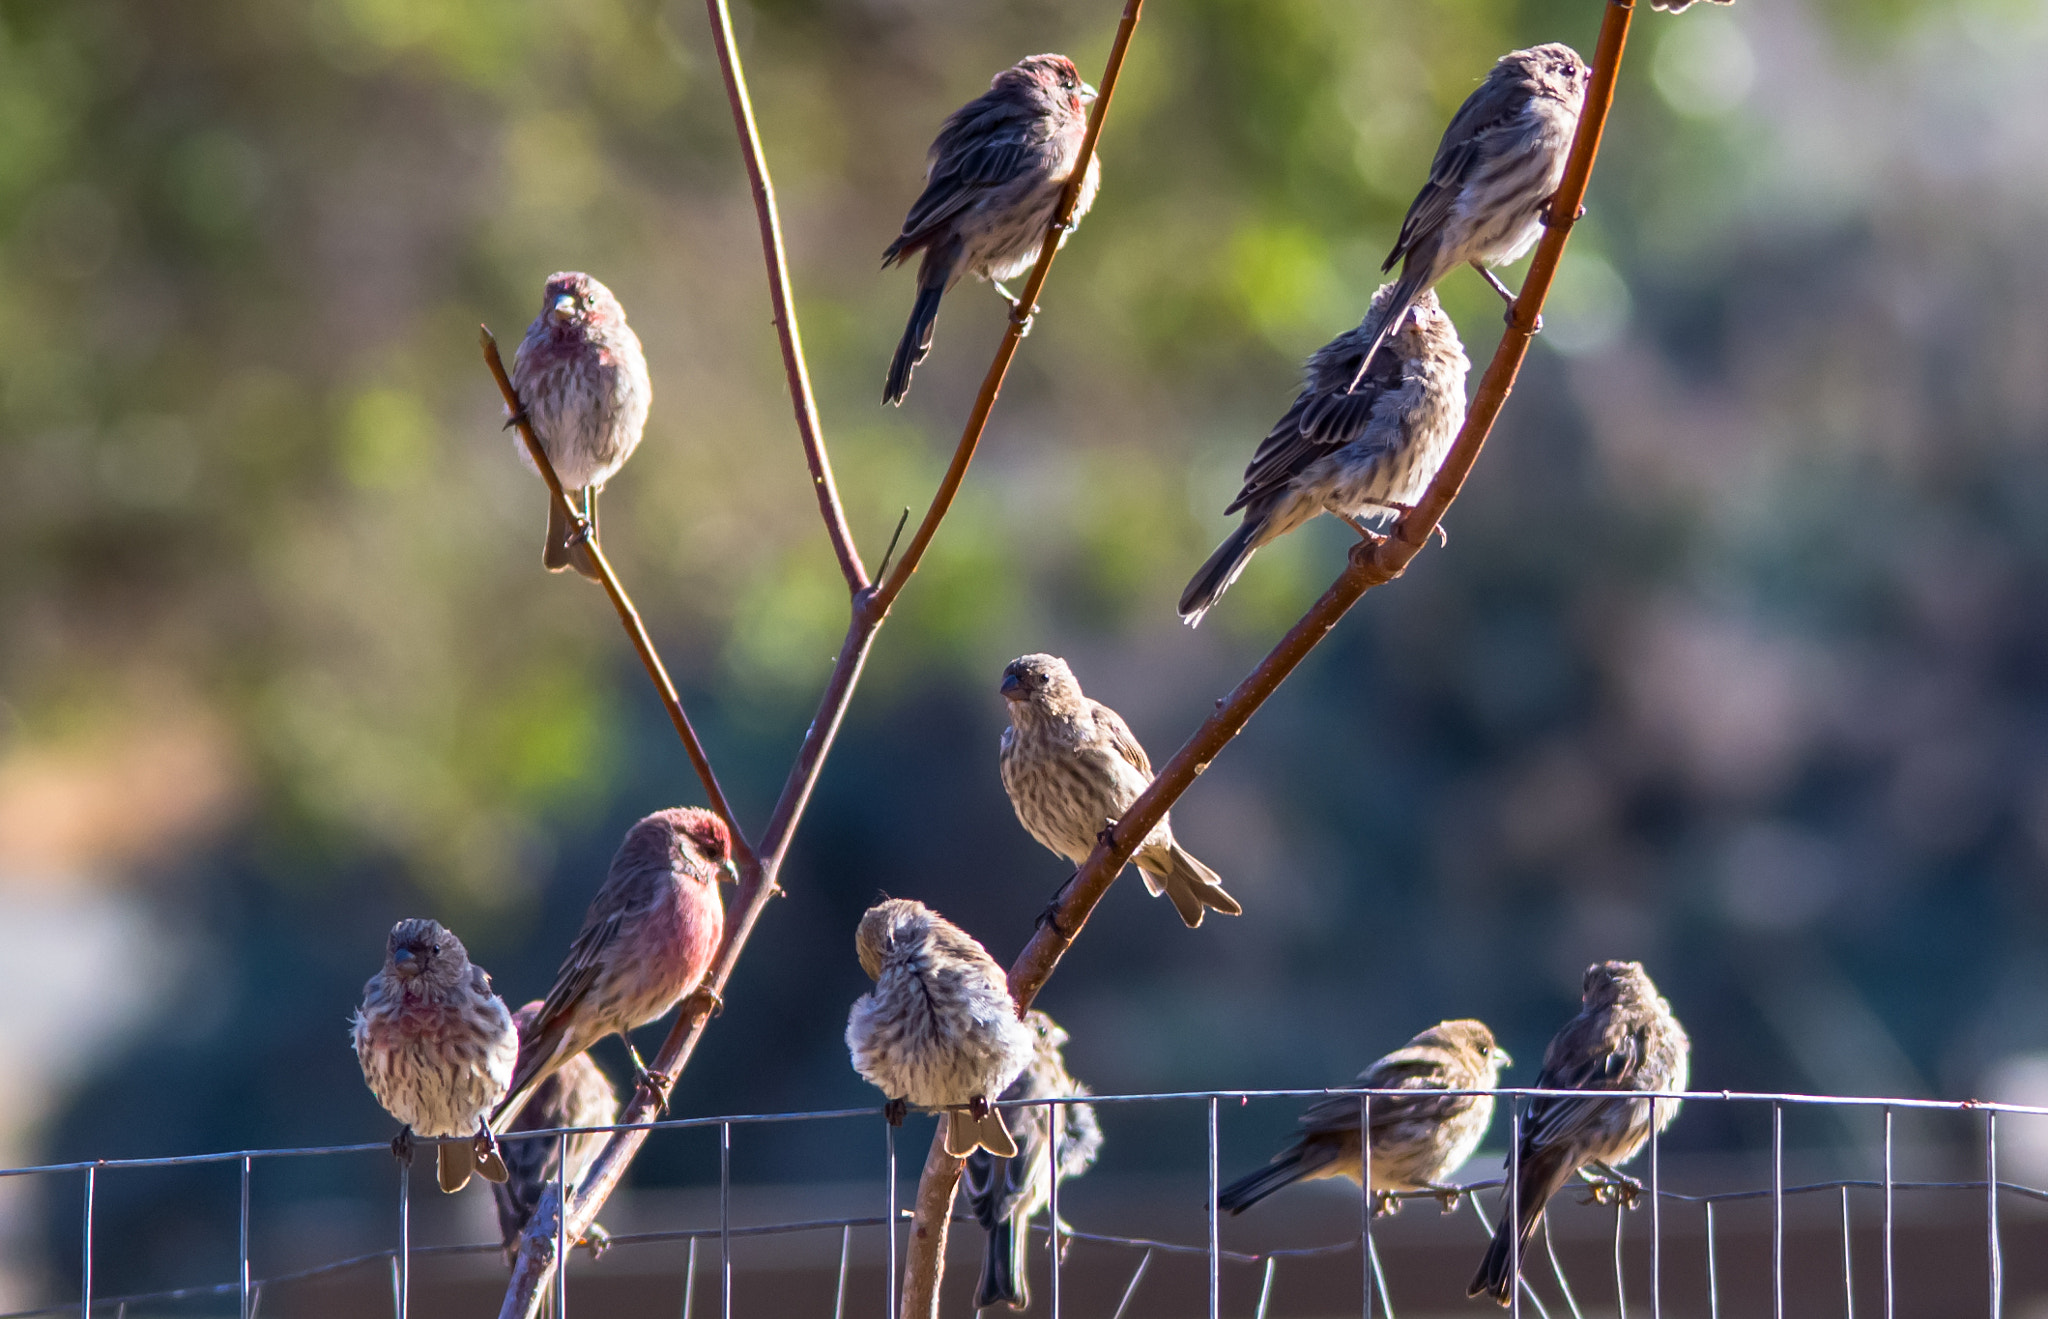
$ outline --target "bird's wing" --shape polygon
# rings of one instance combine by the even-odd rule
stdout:
[[[1010,182],[1041,163],[1049,141],[1043,123],[1004,104],[985,104],[986,97],[971,103],[949,119],[933,146],[927,184],[905,218],[901,234],[889,248],[884,260],[899,258],[932,242],[939,229],[986,191]]]
[[[1371,1095],[1370,1116],[1372,1129],[1379,1132],[1399,1123],[1440,1119],[1469,1097],[1444,1095],[1445,1090],[1470,1088],[1465,1078],[1448,1074],[1441,1061],[1426,1057],[1404,1058],[1405,1050],[1380,1060],[1357,1077],[1360,1086],[1378,1090],[1400,1090],[1400,1095]],[[1299,1125],[1304,1134],[1328,1134],[1357,1131],[1363,1097],[1352,1095],[1332,1095],[1311,1105],[1300,1117]]]
[[[615,940],[628,913],[622,907],[601,915],[595,910],[575,939],[539,1012],[522,1036],[518,1067],[508,1093],[515,1094],[548,1064],[570,1015],[580,1003],[601,971],[605,949]]]
[[[1390,269],[1420,236],[1438,228],[1447,218],[1468,175],[1479,156],[1478,139],[1518,113],[1529,91],[1522,81],[1490,77],[1466,99],[1447,128],[1431,166],[1429,177],[1410,206],[1394,247],[1382,269]]]
[[[1548,1061],[1534,1088],[1589,1091],[1587,1098],[1539,1097],[1531,1102],[1524,1125],[1523,1142],[1526,1151],[1575,1145],[1586,1131],[1611,1115],[1614,1101],[1594,1096],[1637,1090],[1646,1054],[1641,1032],[1628,1031],[1593,1048],[1559,1050],[1562,1055],[1554,1064]]]
[[[1235,513],[1262,494],[1288,481],[1321,457],[1357,440],[1366,430],[1381,396],[1400,387],[1402,372],[1401,361],[1390,344],[1383,344],[1355,389],[1345,392],[1358,372],[1358,354],[1365,339],[1359,328],[1332,340],[1310,360],[1307,382],[1288,410],[1263,439],[1245,470],[1243,487],[1225,513]]]
[[[1120,758],[1135,768],[1149,781],[1154,774],[1146,753],[1128,726],[1116,712],[1100,702],[1090,700],[1098,729]]]

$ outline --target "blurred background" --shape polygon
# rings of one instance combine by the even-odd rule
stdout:
[[[650,352],[656,399],[645,447],[606,495],[606,547],[647,616],[745,822],[764,821],[842,635],[846,606],[794,439],[746,189],[702,10],[679,0],[0,0],[0,692],[0,1165],[386,1138],[392,1126],[361,1083],[344,1025],[398,917],[449,922],[513,1004],[541,995],[625,826],[699,789],[600,592],[539,569],[543,489],[515,460],[474,327],[515,343],[551,270],[585,268],[617,292]],[[1040,1001],[1071,1030],[1073,1070],[1102,1092],[1333,1085],[1439,1017],[1483,1016],[1533,1077],[1591,959],[1643,959],[1692,1031],[1698,1087],[2048,1101],[2048,81],[2048,10],[2031,0],[1753,0],[1638,18],[1601,165],[1529,365],[1439,548],[1356,610],[1183,801],[1175,823],[1248,909],[1191,933],[1127,876]],[[1447,117],[1502,50],[1553,38],[1592,51],[1594,0],[1184,0],[1148,7],[1104,143],[1103,196],[1060,260],[961,501],[881,638],[772,907],[676,1100],[679,1115],[867,1105],[839,1036],[863,980],[849,944],[856,915],[881,892],[931,901],[1008,960],[1067,869],[1015,825],[995,772],[1001,666],[1022,651],[1060,652],[1163,760],[1340,568],[1348,532],[1321,524],[1263,552],[1197,633],[1173,617],[1179,587],[1231,525],[1220,511],[1312,349],[1357,320]],[[871,566],[906,504],[922,511],[1002,327],[1001,300],[963,285],[901,412],[875,403],[913,281],[879,269],[941,118],[1022,54],[1057,48],[1096,77],[1121,7],[1108,0],[758,0],[735,13],[785,220],[806,346],[842,491]],[[233,1268],[232,1176],[109,1177],[99,1193],[103,1289],[218,1281]],[[256,1240],[278,1262],[387,1245],[389,1166],[362,1160],[273,1178]],[[73,1294],[76,1181],[18,1179],[0,1190],[0,1304]],[[819,1128],[736,1148],[735,1177],[765,1187],[874,1176],[881,1135]],[[1189,1133],[1117,1117],[1105,1175],[1199,1176]],[[1769,1125],[1698,1107],[1672,1131],[1673,1158],[1756,1150]],[[1477,363],[1499,336],[1499,300],[1464,272],[1442,290]],[[636,1195],[700,1186],[713,1155],[657,1142],[633,1173]],[[2048,1174],[2048,1136],[2013,1124],[2012,1173]],[[1292,1117],[1275,1105],[1226,1157],[1261,1160]],[[1820,1121],[1787,1134],[1816,1158],[1850,1138]],[[450,1240],[490,1236],[475,1190],[450,1225]],[[1967,1163],[1969,1132],[1926,1138]]]

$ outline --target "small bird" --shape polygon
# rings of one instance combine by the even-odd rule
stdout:
[[[718,882],[736,877],[729,831],[721,818],[706,809],[687,807],[658,811],[637,822],[627,833],[540,1010],[519,1036],[519,1057],[510,1092],[493,1116],[493,1127],[502,1131],[543,1080],[610,1033],[624,1037],[641,1086],[665,1084],[666,1079],[648,1071],[630,1040],[630,1031],[658,1019],[699,988],[724,935],[724,915]]]
[[[989,1106],[1033,1059],[1035,1036],[1019,1019],[1003,970],[971,936],[919,902],[891,898],[867,910],[858,926],[855,951],[876,988],[855,1002],[844,1035],[855,1071],[890,1097],[885,1112],[892,1125],[899,1124],[909,1105],[946,1111],[945,1149],[958,1158],[980,1148],[1007,1159],[1018,1153],[1000,1112]]]
[[[352,1019],[353,1042],[367,1084],[386,1110],[404,1126],[393,1142],[394,1153],[409,1164],[413,1137],[475,1137],[438,1146],[438,1183],[447,1194],[462,1189],[474,1171],[497,1183],[508,1175],[483,1116],[507,1093],[518,1052],[518,1036],[510,1012],[492,989],[489,974],[471,963],[460,939],[433,920],[407,918],[391,928],[383,968],[366,983],[363,1001]]]
[[[1359,1088],[1404,1091],[1400,1096],[1371,1096],[1371,1190],[1380,1196],[1383,1212],[1397,1208],[1394,1192],[1428,1191],[1455,1198],[1459,1191],[1445,1182],[1472,1155],[1491,1123],[1496,1102],[1490,1094],[1445,1095],[1445,1091],[1489,1090],[1498,1086],[1500,1070],[1512,1063],[1483,1022],[1467,1019],[1441,1022],[1413,1037],[1405,1046],[1379,1059],[1357,1076]],[[1218,1207],[1236,1215],[1283,1187],[1302,1181],[1341,1176],[1358,1183],[1362,1179],[1359,1134],[1362,1103],[1357,1095],[1334,1095],[1313,1103],[1302,1115],[1295,1140],[1264,1168],[1239,1179],[1218,1193]]]
[[[1062,1183],[1085,1172],[1098,1158],[1103,1138],[1093,1106],[1086,1103],[1060,1104],[1057,1155],[1047,1160],[1047,1109],[1042,1106],[1008,1110],[1006,1118],[1019,1152],[1007,1160],[979,1150],[967,1157],[962,1179],[975,1219],[986,1230],[987,1242],[976,1306],[978,1310],[1002,1302],[1019,1311],[1029,1307],[1026,1256],[1030,1221],[1049,1204],[1052,1176]],[[1036,1041],[1031,1062],[1001,1096],[1002,1101],[1042,1100],[1087,1095],[1091,1091],[1068,1073],[1061,1050],[1070,1036],[1046,1014],[1032,1009],[1022,1019]]]
[[[504,1248],[514,1253],[544,1190],[560,1178],[561,1140],[556,1137],[511,1139],[516,1133],[573,1127],[606,1127],[617,1121],[618,1105],[613,1086],[586,1052],[571,1059],[536,1086],[516,1117],[502,1129],[500,1147],[509,1176],[505,1183],[492,1186]],[[608,1137],[604,1132],[591,1131],[569,1137],[567,1184],[572,1191]],[[514,1013],[514,1022],[522,1032],[529,1031],[544,1005],[536,999]],[[593,1224],[583,1239],[597,1249],[607,1239],[602,1229]]]
[[[994,77],[989,91],[950,115],[929,150],[925,189],[907,214],[900,234],[883,253],[885,270],[922,250],[916,302],[887,374],[883,402],[899,405],[908,392],[912,371],[929,353],[941,297],[969,272],[993,284],[1015,306],[1016,299],[999,283],[1033,267],[1080,153],[1086,127],[1086,108],[1097,96],[1065,55],[1041,54],[1027,57]],[[1099,186],[1100,158],[1091,156],[1068,228],[1077,224],[1091,206]]]
[[[1121,717],[1108,707],[1085,696],[1065,660],[1048,654],[1029,654],[1006,665],[1000,689],[1008,704],[1010,726],[1001,736],[999,762],[1003,783],[1019,820],[1038,842],[1079,866],[1154,777],[1147,755]],[[1134,859],[1154,897],[1165,891],[1188,927],[1199,927],[1208,908],[1238,916],[1243,909],[1222,887],[1219,876],[1176,843],[1168,817],[1164,816],[1135,850]]]
[[[572,504],[580,504],[589,540],[597,540],[597,494],[640,444],[651,401],[651,382],[640,342],[627,322],[623,309],[606,286],[582,272],[561,272],[548,277],[541,309],[516,350],[511,377],[524,414]],[[572,567],[593,581],[600,578],[593,560],[551,496],[544,563],[550,572]],[[521,458],[533,466],[523,443],[517,445]]]
[[[1256,550],[1326,511],[1362,527],[1360,519],[1404,513],[1423,497],[1464,421],[1469,362],[1452,321],[1442,312],[1433,290],[1422,290],[1361,377],[1359,355],[1395,286],[1380,287],[1362,324],[1328,343],[1308,360],[1302,391],[1260,444],[1245,472],[1244,485],[1225,513],[1244,512],[1242,525],[1223,542],[1190,581],[1177,606],[1183,620],[1194,627],[1236,579]]]
[[[1522,1124],[1518,1160],[1509,1162],[1520,1180],[1512,1217],[1505,1208],[1484,1260],[1468,1289],[1468,1296],[1488,1295],[1506,1307],[1515,1283],[1511,1261],[1512,1223],[1519,1222],[1520,1256],[1525,1259],[1549,1199],[1577,1173],[1587,1168],[1631,1198],[1641,1185],[1615,1170],[1639,1151],[1653,1132],[1667,1128],[1681,1105],[1677,1099],[1621,1100],[1594,1097],[1603,1092],[1669,1092],[1686,1090],[1689,1079],[1689,1039],[1640,963],[1612,961],[1590,965],[1584,976],[1581,1011],[1551,1039],[1535,1089],[1594,1091],[1585,1099],[1539,1097],[1531,1101]]]
[[[1588,66],[1570,46],[1549,43],[1505,54],[1455,114],[1440,143],[1427,180],[1410,207],[1383,271],[1401,262],[1401,275],[1357,367],[1361,378],[1381,342],[1402,322],[1414,301],[1460,265],[1471,264],[1510,305],[1515,297],[1487,267],[1517,261],[1537,241],[1546,205],[1559,186],[1590,78]]]

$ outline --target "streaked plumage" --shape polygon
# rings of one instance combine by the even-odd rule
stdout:
[[[962,1183],[970,1208],[988,1236],[976,1308],[1005,1303],[1017,1311],[1029,1307],[1027,1256],[1030,1221],[1049,1204],[1053,1160],[1048,1159],[1046,1108],[1005,1109],[1005,1119],[1019,1152],[1007,1159],[977,1149],[964,1163]],[[1003,1101],[1036,1100],[1088,1095],[1089,1090],[1068,1073],[1061,1050],[1069,1037],[1048,1015],[1036,1010],[1025,1013],[1024,1024],[1033,1033],[1035,1045],[1031,1062],[1001,1095]],[[1061,1183],[1086,1171],[1099,1155],[1103,1137],[1092,1105],[1085,1103],[1060,1105],[1056,1176]]]
[[[855,951],[876,988],[855,1002],[844,1035],[855,1071],[890,1098],[893,1118],[903,1103],[947,1112],[945,1141],[948,1152],[961,1157],[980,1147],[1007,1158],[1018,1153],[999,1112],[987,1108],[1032,1060],[1036,1037],[1018,1018],[1003,970],[971,936],[919,902],[891,898],[867,910],[858,926]]]
[[[1236,579],[1256,550],[1326,511],[1353,521],[1392,515],[1418,503],[1443,462],[1464,420],[1469,362],[1455,328],[1431,290],[1424,290],[1361,378],[1360,353],[1394,288],[1384,284],[1376,294],[1363,323],[1326,344],[1307,362],[1305,384],[1290,408],[1263,439],[1245,471],[1244,485],[1225,513],[1243,511],[1243,523],[1193,576],[1178,604],[1180,617],[1194,627]]]
[[[517,1116],[501,1131],[500,1150],[509,1175],[505,1183],[492,1186],[503,1242],[507,1251],[514,1251],[545,1189],[559,1178],[561,1141],[556,1137],[512,1139],[517,1133],[568,1127],[602,1127],[617,1121],[618,1103],[613,1086],[586,1052],[575,1056],[536,1085]],[[604,1133],[588,1132],[569,1137],[567,1183],[571,1192],[608,1137]],[[519,1030],[528,1031],[543,1008],[541,1000],[527,1003],[513,1015]],[[594,1229],[586,1238],[602,1238],[601,1229]]]
[[[1500,1069],[1512,1063],[1483,1022],[1466,1019],[1440,1022],[1358,1074],[1360,1088],[1404,1091],[1400,1096],[1374,1096],[1371,1101],[1371,1190],[1388,1193],[1443,1189],[1448,1178],[1470,1158],[1491,1123],[1496,1103],[1491,1095],[1446,1095],[1447,1091],[1497,1088]],[[1233,1182],[1218,1195],[1218,1206],[1236,1215],[1287,1185],[1341,1175],[1357,1183],[1362,1177],[1359,1134],[1362,1105],[1359,1095],[1334,1095],[1311,1104],[1299,1120],[1300,1132],[1267,1166]]]
[[[475,1138],[438,1146],[438,1178],[443,1191],[452,1193],[466,1184],[473,1170],[496,1182],[507,1176],[483,1119],[511,1084],[519,1043],[512,1017],[482,968],[472,965],[460,940],[433,920],[409,919],[398,922],[388,936],[385,966],[365,984],[364,1000],[352,1019],[352,1038],[366,1082],[386,1110],[406,1128],[394,1146],[408,1158],[410,1136]]]
[[[1001,736],[998,761],[1003,782],[1019,820],[1039,843],[1078,866],[1091,853],[1102,830],[1120,817],[1152,781],[1153,772],[1143,748],[1117,712],[1085,696],[1066,661],[1050,654],[1020,656],[1006,667],[1000,690],[1008,703],[1010,726]],[[1207,908],[1238,916],[1243,909],[1221,886],[1220,877],[1175,842],[1169,815],[1161,819],[1132,855],[1151,894],[1166,893],[1188,927],[1199,926]]]
[[[1034,265],[1078,157],[1086,126],[1086,107],[1096,96],[1066,56],[1045,53],[1028,57],[993,78],[990,90],[949,116],[929,151],[926,187],[907,215],[900,234],[884,252],[885,269],[922,251],[916,302],[887,374],[883,402],[898,405],[908,391],[912,371],[929,353],[940,300],[966,273],[995,282],[1023,273]],[[1091,158],[1071,217],[1076,225],[1091,206],[1099,184],[1100,156]]]
[[[1551,1041],[1534,1088],[1599,1092],[1669,1092],[1686,1090],[1689,1082],[1689,1039],[1640,963],[1611,961],[1592,965],[1585,972],[1581,1010]],[[1516,1211],[1524,1260],[1550,1198],[1584,1167],[1606,1174],[1636,1155],[1654,1130],[1663,1131],[1677,1115],[1680,1100],[1606,1100],[1592,1098],[1539,1098],[1531,1100],[1522,1123],[1519,1159],[1520,1190]],[[1468,1291],[1471,1296],[1489,1295],[1506,1307],[1513,1291],[1510,1218],[1505,1208],[1491,1246]]]

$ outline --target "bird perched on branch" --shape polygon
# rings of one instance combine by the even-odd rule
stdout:
[[[1000,691],[1008,703],[1010,726],[1001,736],[999,762],[1002,780],[1020,822],[1044,846],[1079,866],[1154,778],[1143,748],[1118,713],[1085,695],[1065,660],[1048,654],[1029,654],[1012,661],[1005,669]],[[1163,816],[1136,848],[1133,857],[1152,895],[1167,894],[1188,927],[1199,927],[1208,908],[1237,916],[1243,909],[1223,888],[1218,875],[1175,842],[1169,816]]]
[[[651,399],[651,384],[641,345],[613,294],[602,283],[582,272],[560,272],[548,278],[541,309],[516,350],[511,376],[524,415],[572,504],[578,505],[587,530],[579,535],[550,496],[544,564],[551,572],[573,567],[582,575],[598,581],[595,562],[582,544],[597,537],[597,494],[633,453],[641,441]],[[533,459],[520,442],[519,455],[531,468]]]
[[[1086,1171],[1098,1158],[1103,1138],[1092,1104],[1072,1103],[1057,1106],[1058,1145],[1049,1158],[1047,1106],[1006,1110],[1006,1121],[1019,1152],[1012,1158],[999,1158],[981,1149],[968,1156],[961,1176],[971,1210],[988,1236],[976,1306],[978,1310],[1002,1302],[1019,1311],[1029,1307],[1026,1257],[1030,1220],[1048,1206],[1053,1177],[1062,1183]],[[1027,1011],[1022,1021],[1035,1039],[1031,1061],[1000,1097],[1004,1102],[1085,1096],[1091,1092],[1067,1071],[1062,1052],[1069,1035],[1043,1011]]]
[[[1518,1156],[1508,1163],[1520,1186],[1511,1209],[1505,1208],[1489,1249],[1467,1292],[1472,1296],[1488,1295],[1506,1307],[1515,1284],[1511,1253],[1525,1259],[1549,1199],[1582,1169],[1600,1177],[1596,1197],[1615,1187],[1624,1199],[1632,1199],[1641,1185],[1615,1170],[1676,1117],[1680,1100],[1611,1098],[1615,1092],[1669,1092],[1686,1090],[1689,1078],[1689,1039],[1640,963],[1612,961],[1590,965],[1584,976],[1581,1011],[1550,1041],[1535,1089],[1589,1091],[1585,1098],[1540,1097],[1531,1100],[1522,1123]],[[1512,1246],[1519,1223],[1519,1251]]]
[[[958,1158],[981,1148],[1008,1159],[1018,1152],[1000,1112],[989,1106],[1033,1059],[1035,1035],[1020,1021],[1003,970],[971,936],[919,902],[891,898],[867,910],[858,926],[855,951],[876,988],[855,1002],[844,1035],[855,1071],[889,1097],[886,1114],[897,1125],[909,1105],[946,1111],[945,1149]]]
[[[577,1055],[534,1086],[526,1103],[501,1132],[500,1150],[509,1178],[492,1187],[505,1250],[514,1253],[545,1188],[563,1179],[572,1191],[607,1139],[607,1133],[592,1131],[568,1137],[568,1174],[561,1178],[561,1140],[554,1136],[512,1140],[516,1133],[564,1128],[609,1126],[617,1120],[618,1105],[614,1088],[587,1053]],[[513,1020],[522,1033],[530,1031],[544,1004],[536,999],[516,1011]],[[607,1238],[595,1224],[584,1236],[596,1248]]]
[[[1512,1063],[1483,1022],[1467,1019],[1441,1022],[1413,1037],[1405,1046],[1377,1060],[1356,1078],[1360,1088],[1403,1092],[1371,1096],[1371,1188],[1389,1211],[1397,1205],[1391,1193],[1428,1190],[1454,1198],[1459,1192],[1444,1183],[1473,1153],[1492,1121],[1495,1103],[1492,1095],[1444,1093],[1496,1088],[1502,1068]],[[1341,1176],[1358,1183],[1362,1177],[1359,1133],[1363,1106],[1359,1095],[1335,1095],[1316,1101],[1302,1114],[1294,1141],[1266,1166],[1224,1187],[1217,1198],[1218,1207],[1236,1215],[1277,1191],[1296,1182]]]
[[[475,1138],[440,1144],[437,1155],[438,1181],[444,1193],[461,1190],[474,1170],[498,1183],[508,1175],[484,1118],[508,1091],[518,1051],[518,1039],[511,1015],[483,969],[472,964],[460,939],[431,919],[400,920],[390,932],[383,968],[366,983],[363,1001],[352,1020],[353,1041],[366,1082],[386,1110],[404,1125],[393,1152],[409,1164],[413,1136]]]
[[[1358,371],[1361,378],[1379,344],[1401,324],[1414,300],[1460,265],[1471,264],[1509,304],[1514,297],[1487,267],[1517,261],[1537,240],[1548,201],[1560,185],[1590,77],[1588,66],[1570,46],[1549,43],[1504,55],[1455,114],[1439,145],[1427,181],[1411,205],[1383,271],[1401,262],[1400,275],[1377,323],[1373,323]]]
[[[616,1033],[624,1037],[641,1085],[665,1088],[666,1078],[648,1071],[631,1042],[629,1032],[660,1018],[699,988],[724,935],[724,914],[718,882],[736,877],[726,823],[707,809],[686,807],[661,810],[642,819],[628,831],[539,1012],[520,1033],[518,1064],[509,1093],[492,1118],[501,1131],[527,1101],[538,1084],[605,1036]]]
[[[887,374],[883,402],[898,405],[907,394],[912,372],[930,351],[940,299],[968,272],[992,283],[1014,306],[1016,299],[999,283],[1033,267],[1077,161],[1086,127],[1086,108],[1097,96],[1065,55],[1044,54],[1027,57],[994,77],[989,90],[948,117],[929,151],[925,189],[909,211],[900,234],[884,252],[884,269],[922,251],[916,302]],[[1076,224],[1092,205],[1099,183],[1099,156],[1090,158],[1069,224]]]
[[[1237,578],[1255,551],[1327,510],[1363,529],[1361,519],[1391,516],[1412,507],[1428,488],[1464,421],[1468,360],[1456,330],[1431,290],[1422,290],[1361,375],[1361,353],[1387,303],[1395,296],[1393,284],[1380,287],[1362,324],[1324,345],[1308,362],[1302,391],[1260,444],[1245,471],[1244,485],[1225,513],[1244,512],[1241,526],[1218,547],[1187,585],[1177,608],[1182,619],[1194,627]]]

